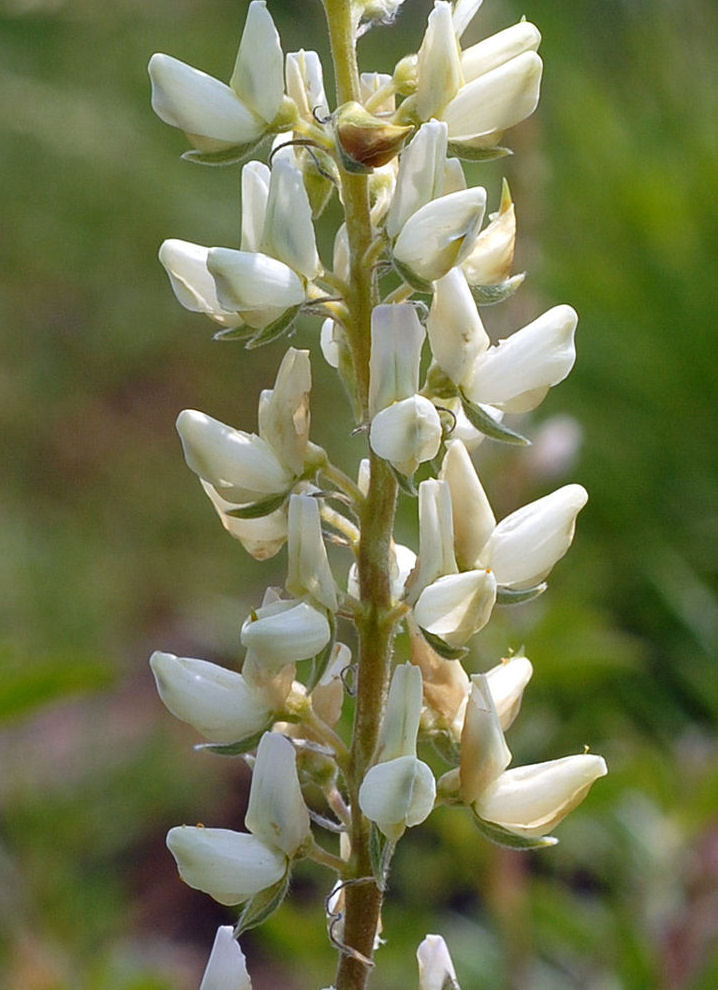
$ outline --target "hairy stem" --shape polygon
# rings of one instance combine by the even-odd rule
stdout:
[[[387,464],[372,454],[370,489],[360,509],[361,533],[358,549],[358,563],[361,603],[356,620],[359,642],[355,713],[349,772],[347,776],[351,814],[352,857],[347,871],[362,882],[345,886],[343,945],[335,981],[336,990],[366,990],[382,903],[382,892],[373,880],[370,852],[370,823],[360,812],[357,792],[375,753],[386,697],[395,627],[391,606],[389,564],[398,486]],[[365,264],[373,243],[367,175],[342,172],[342,191],[351,261],[351,277],[346,300],[349,311],[346,329],[354,367],[357,406],[365,423],[368,419],[369,369],[372,307],[379,301],[373,266]],[[359,76],[356,58],[355,31],[350,0],[324,0],[335,72],[338,104],[360,99]]]

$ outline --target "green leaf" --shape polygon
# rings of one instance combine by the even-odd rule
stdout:
[[[460,394],[463,410],[472,425],[481,432],[492,439],[515,445],[526,446],[532,444],[530,440],[501,423],[496,421],[480,406],[468,399],[461,389]]]
[[[500,605],[513,605],[518,604],[535,599],[543,593],[547,588],[547,582],[542,582],[534,586],[523,589],[515,589],[504,587],[497,588],[496,603]]]
[[[486,821],[476,814],[472,809],[474,821],[481,833],[493,843],[503,847],[518,850],[527,850],[550,847],[557,844],[559,840],[552,836],[527,837],[519,835],[496,823]]]
[[[266,498],[251,504],[240,506],[230,510],[226,510],[225,514],[233,518],[246,519],[254,519],[269,515],[283,505],[287,498],[288,493],[284,492],[277,495],[271,495]]]
[[[486,162],[502,158],[513,155],[512,150],[501,146],[496,146],[492,148],[478,147],[473,146],[470,140],[468,141],[448,141],[447,155],[455,156],[464,160],[474,162]]]
[[[490,285],[474,285],[470,287],[473,299],[479,305],[494,305],[504,301],[512,296],[525,280],[525,273],[519,273],[500,282]]]
[[[239,937],[246,931],[262,923],[280,907],[288,892],[290,877],[288,867],[285,875],[274,885],[258,893],[246,903],[240,915],[234,930],[235,937]]]
[[[195,744],[193,748],[197,751],[206,751],[217,755],[226,756],[231,756],[242,755],[255,749],[258,745],[261,738],[272,721],[267,726],[258,732],[242,740],[230,744],[214,743],[201,743]]]
[[[245,348],[249,350],[254,349],[272,342],[278,339],[290,329],[301,306],[295,306],[288,309],[276,320],[264,328],[259,331],[246,342]]]
[[[420,627],[422,634],[426,641],[437,654],[443,658],[451,660],[460,659],[468,653],[468,647],[452,647],[437,635],[429,633],[425,629]]]

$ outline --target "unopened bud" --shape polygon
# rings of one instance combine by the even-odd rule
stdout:
[[[361,104],[352,101],[338,108],[334,117],[334,127],[337,143],[344,167],[348,172],[365,172],[388,163],[398,154],[405,140],[414,128],[410,125],[402,126],[393,124],[368,112]]]

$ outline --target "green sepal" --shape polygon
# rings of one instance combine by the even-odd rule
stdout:
[[[440,656],[444,659],[451,660],[459,659],[468,654],[468,647],[452,647],[437,635],[430,633],[420,626],[421,632],[428,645]]]
[[[273,495],[261,500],[247,505],[239,506],[230,510],[225,510],[225,515],[235,518],[244,519],[254,519],[269,515],[284,504],[288,493],[285,492],[278,495]]]
[[[552,836],[543,836],[533,837],[523,836],[511,831],[496,823],[485,821],[472,810],[473,818],[480,832],[493,843],[500,846],[517,850],[527,850],[550,847],[557,844],[559,840]]]
[[[389,462],[387,462],[392,473],[396,480],[400,490],[405,494],[413,498],[418,497],[418,491],[414,479],[414,475],[408,476],[401,473]]]
[[[195,163],[217,167],[228,166],[245,162],[256,155],[257,150],[265,141],[265,135],[259,141],[246,144],[233,146],[229,148],[214,152],[202,152],[196,149],[187,150],[181,155],[182,159]]]
[[[262,923],[280,907],[288,892],[290,879],[289,867],[285,875],[275,884],[258,893],[246,903],[240,915],[234,930],[235,939],[248,930]]]
[[[477,404],[468,399],[463,391],[459,390],[463,410],[467,418],[474,427],[486,436],[498,441],[515,445],[530,446],[532,442],[525,437],[501,423],[495,420]]]
[[[330,628],[330,635],[329,640],[325,647],[313,658],[312,662],[311,671],[306,685],[306,689],[308,693],[314,689],[320,680],[326,670],[334,648],[336,637],[336,619],[333,613],[327,611],[327,618]]]
[[[371,869],[377,886],[380,891],[385,890],[386,874],[386,865],[384,859],[384,855],[387,843],[387,839],[381,832],[376,823],[372,822],[370,826],[369,846]]]
[[[256,328],[251,327],[243,323],[237,326],[224,329],[216,332],[213,336],[213,340],[220,341],[246,340],[256,333]]]
[[[268,726],[266,726],[258,732],[242,740],[232,743],[227,744],[219,743],[199,743],[194,745],[194,750],[199,751],[205,751],[216,755],[227,756],[231,756],[242,755],[256,749]]]
[[[453,141],[449,140],[446,154],[454,156],[467,161],[476,162],[487,162],[513,155],[512,150],[506,147],[498,146],[488,148],[472,146],[471,141]]]
[[[524,282],[526,273],[518,273],[500,282],[489,285],[475,285],[470,287],[472,296],[477,305],[482,306],[494,305],[503,302],[512,296]]]
[[[399,262],[392,256],[392,263],[394,268],[401,278],[407,284],[414,290],[421,293],[427,294],[432,292],[432,283],[422,279],[407,267]]]
[[[272,342],[278,339],[291,329],[293,323],[301,307],[298,305],[287,310],[276,320],[264,328],[259,331],[246,342],[245,348],[249,350],[254,349]]]
[[[515,589],[504,587],[497,587],[496,605],[514,605],[533,600],[542,594],[547,588],[547,582],[540,582],[539,584],[525,589]]]

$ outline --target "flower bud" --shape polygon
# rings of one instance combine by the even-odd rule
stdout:
[[[320,652],[329,641],[331,633],[325,614],[307,603],[288,600],[280,600],[260,607],[244,622],[241,632],[241,640],[244,646],[256,653],[260,663],[269,672],[277,671],[287,664],[311,658]]]
[[[469,399],[478,403],[497,404],[509,412],[524,412],[536,408],[551,387],[559,383],[568,375],[575,361],[574,335],[578,318],[574,309],[566,305],[554,307],[529,324],[484,352],[475,363],[466,381],[465,391]]]
[[[278,848],[268,846],[254,835],[225,829],[183,825],[172,828],[167,835],[167,846],[175,859],[182,880],[191,887],[208,894],[219,903],[228,906],[239,904],[281,880],[287,870],[287,858]]]
[[[351,172],[363,172],[385,165],[398,155],[405,140],[413,129],[413,125],[399,126],[372,114],[357,102],[348,102],[337,109],[333,119],[335,135],[344,168]]]
[[[493,569],[498,584],[518,588],[535,586],[546,577],[554,565],[567,551],[573,539],[576,517],[587,501],[589,495],[581,485],[567,485],[548,495],[520,508],[503,519],[492,533],[481,555],[483,561]]]
[[[496,597],[496,579],[492,571],[481,569],[440,577],[423,590],[414,608],[414,615],[418,625],[429,633],[438,637],[453,647],[462,646],[488,622]]]
[[[191,470],[215,488],[224,499],[235,504],[244,504],[258,501],[270,495],[286,492],[291,488],[294,479],[292,473],[280,463],[269,444],[256,435],[236,430],[198,411],[185,409],[178,417],[176,426],[181,440],[186,461]]]
[[[370,444],[375,454],[390,462],[402,475],[411,476],[420,464],[435,457],[438,452],[442,435],[441,421],[434,405],[425,397],[415,394],[380,411],[372,420],[370,431]]]
[[[247,812],[245,818],[245,826],[269,847],[277,847],[290,858],[294,857],[311,836],[309,815],[303,799],[297,774],[295,750],[290,741],[278,733],[266,731],[259,744],[253,771]]]
[[[454,266],[462,263],[472,249],[479,232],[486,201],[486,191],[481,186],[446,194],[433,200],[415,212],[404,224],[393,248],[393,259],[398,270],[411,284],[424,285],[442,278]]]
[[[602,757],[590,754],[578,754],[560,759],[513,769],[504,772],[475,802],[474,808],[479,817],[497,824],[521,836],[530,837],[546,835],[572,810],[583,800],[595,780],[607,773],[606,763]]]
[[[460,990],[456,977],[455,970],[444,939],[439,935],[428,934],[419,946],[416,954],[419,968],[419,985],[418,990]]]
[[[267,725],[273,714],[246,682],[241,674],[200,659],[178,657],[172,654],[155,651],[149,659],[160,698],[171,713],[180,720],[190,724],[209,741],[215,743],[233,743],[254,735]]]
[[[210,955],[204,973],[199,990],[252,990],[251,981],[247,970],[245,957],[237,941],[233,935],[233,929],[231,925],[218,927]]]
[[[418,391],[421,354],[425,333],[416,313],[415,307],[409,303],[376,305],[372,310],[371,327],[370,380],[369,395],[369,412],[372,417],[393,403],[408,398]]]
[[[322,535],[318,499],[308,495],[291,495],[289,503],[288,528],[288,570],[286,582],[287,590],[298,599],[307,596],[334,613],[338,608],[335,585]]]

